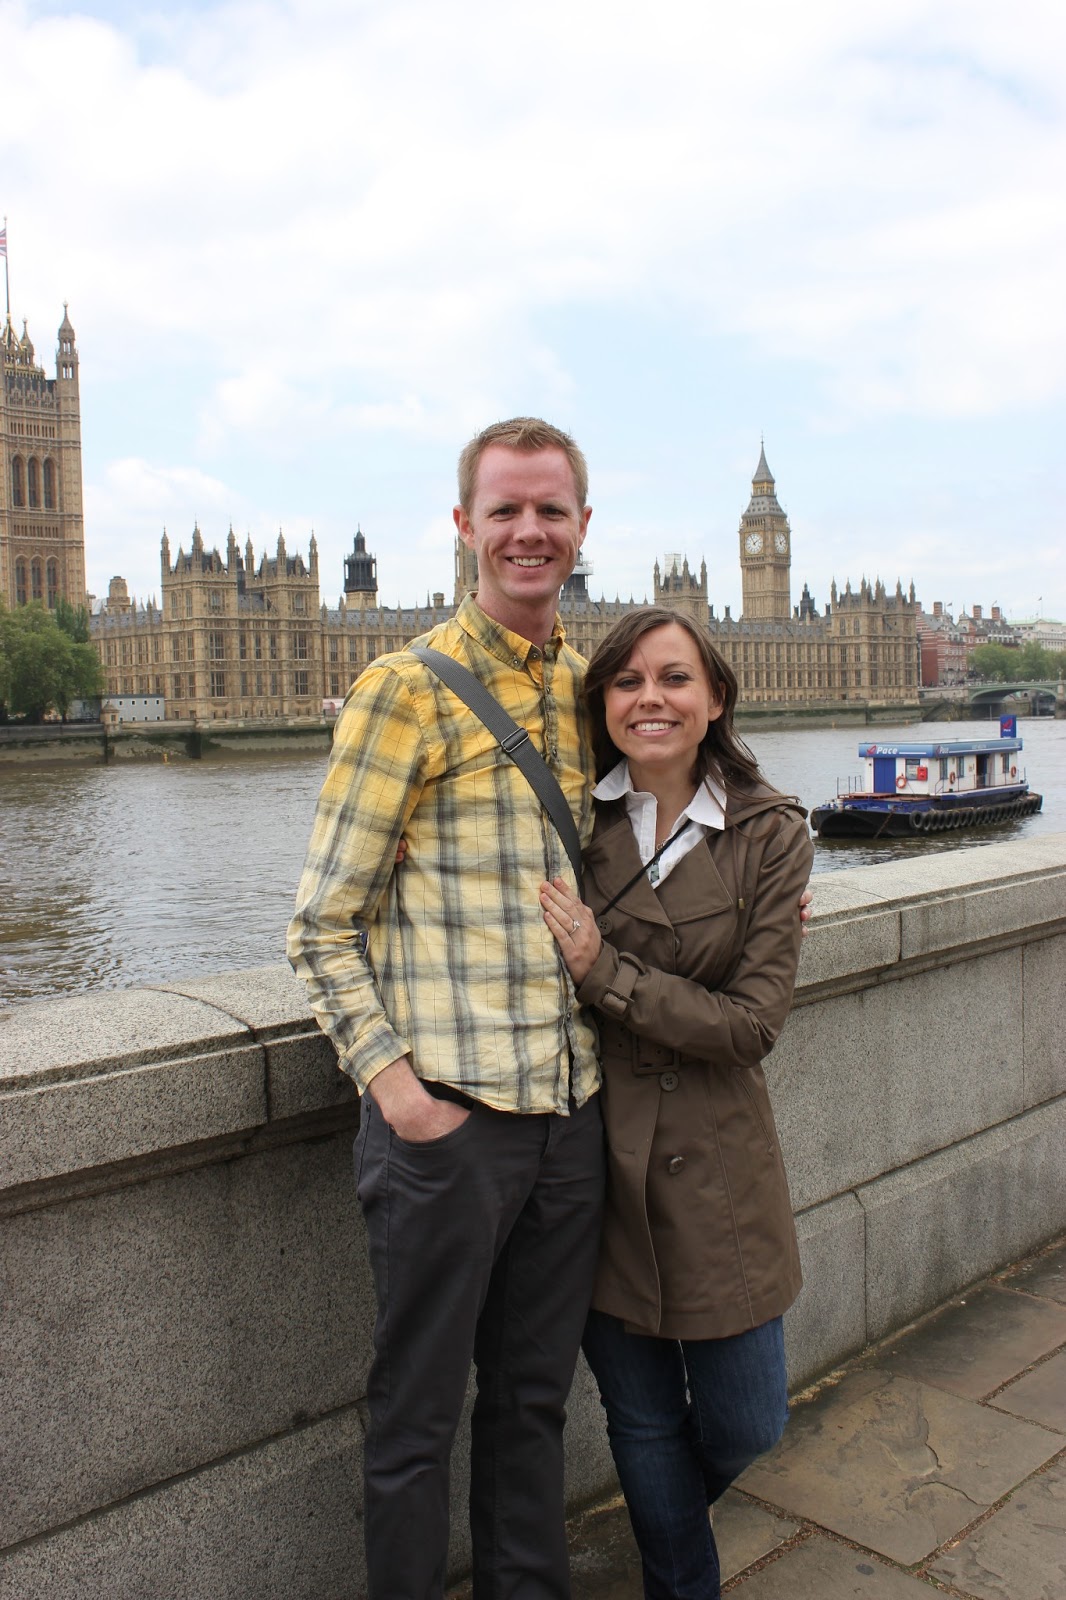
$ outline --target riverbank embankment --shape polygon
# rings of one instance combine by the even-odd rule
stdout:
[[[256,721],[237,719],[195,723],[176,720],[156,723],[80,724],[8,725],[0,728],[0,769],[5,765],[56,764],[106,764],[112,761],[184,762],[209,756],[283,755],[330,749],[334,718],[319,717]],[[909,724],[921,720],[920,706],[868,706],[843,702],[785,709],[772,706],[738,707],[737,727],[751,732]]]
[[[100,724],[46,724],[38,727],[0,727],[0,769],[5,765],[99,765],[117,761],[174,762],[197,761],[205,756],[298,755],[320,750],[327,754],[332,740],[333,719],[317,718],[262,722],[220,721],[207,724],[176,721],[153,723],[129,723],[110,728]]]

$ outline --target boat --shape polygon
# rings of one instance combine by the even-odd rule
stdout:
[[[1015,717],[1001,717],[999,739],[888,744],[864,743],[857,748],[865,769],[856,787],[839,788],[836,798],[811,811],[811,826],[820,838],[885,838],[938,833],[954,829],[993,826],[1031,815],[1041,810],[1042,795],[1031,792],[1018,759],[1024,743],[1016,733]]]

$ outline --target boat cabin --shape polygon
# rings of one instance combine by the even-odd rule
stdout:
[[[930,796],[977,792],[982,790],[1020,785],[1024,780],[1018,756],[1023,746],[1022,739],[1015,737],[990,740],[953,740],[934,743],[910,743],[890,745],[861,744],[857,751],[864,764],[861,793],[871,795]]]

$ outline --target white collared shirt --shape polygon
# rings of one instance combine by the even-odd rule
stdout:
[[[722,830],[725,825],[726,792],[712,779],[707,778],[675,821],[673,832],[687,816],[688,825],[663,854],[651,871],[650,881],[657,886],[683,858],[701,842],[711,828]],[[641,861],[647,864],[654,855],[657,814],[657,801],[653,794],[634,790],[627,762],[624,758],[593,789],[593,796],[600,800],[612,800],[624,797]]]

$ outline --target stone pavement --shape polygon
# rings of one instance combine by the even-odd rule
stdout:
[[[725,1591],[741,1600],[914,1600],[937,1592],[970,1600],[1066,1600],[1066,1243],[1065,1239],[985,1281],[843,1367],[794,1401],[789,1428],[777,1449],[754,1465],[714,1509]],[[642,1600],[640,1574],[624,1508],[619,1500],[589,1512],[571,1526],[574,1600]],[[470,1591],[460,1587],[452,1600],[464,1600]]]

